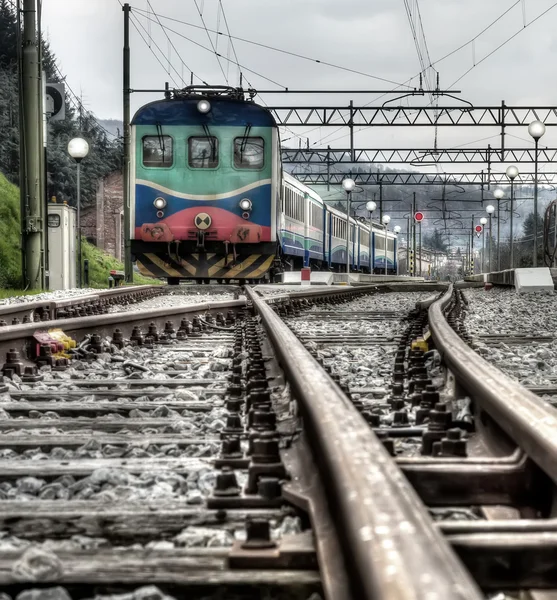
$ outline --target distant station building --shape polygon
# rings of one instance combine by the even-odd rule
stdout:
[[[97,185],[96,200],[94,205],[81,209],[81,223],[83,236],[89,241],[121,261],[123,256],[123,196],[122,175],[121,171],[116,171],[102,178]]]

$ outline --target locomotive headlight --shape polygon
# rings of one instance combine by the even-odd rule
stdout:
[[[252,203],[250,199],[244,198],[239,203],[239,207],[244,211],[250,211],[252,208]]]
[[[165,208],[167,204],[166,200],[165,199],[161,197],[157,197],[154,201],[154,203],[153,203],[156,209],[161,210]]]
[[[197,104],[197,108],[199,112],[203,114],[207,114],[211,109],[211,105],[209,101],[205,99],[201,99]]]

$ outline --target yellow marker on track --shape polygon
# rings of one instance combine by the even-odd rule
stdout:
[[[63,345],[65,351],[55,354],[55,356],[69,358],[70,356],[65,353],[69,350],[74,348],[78,345],[75,340],[68,336],[60,329],[49,329],[48,332],[49,336],[55,340]]]

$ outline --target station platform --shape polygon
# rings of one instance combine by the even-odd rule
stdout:
[[[487,283],[500,286],[515,287],[517,293],[541,292],[552,293],[557,285],[557,269],[551,269],[547,267],[540,267],[538,268],[520,268],[510,269],[494,272],[471,275],[464,278],[465,282]]]
[[[356,273],[351,273],[347,275],[346,273],[337,273],[322,271],[311,271],[309,280],[302,281],[302,271],[288,271],[281,274],[279,283],[287,285],[364,285],[372,283],[407,282],[422,282],[426,281],[424,277],[413,277],[402,275],[383,275]]]

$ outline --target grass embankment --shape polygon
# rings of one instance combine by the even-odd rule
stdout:
[[[111,270],[123,271],[124,265],[112,256],[104,252],[95,246],[84,240],[82,242],[82,252],[84,260],[89,260],[89,276],[90,278],[89,287],[96,288],[104,288],[108,287],[108,277]],[[160,281],[145,277],[137,273],[133,273],[133,283],[137,285],[146,284],[160,284]]]
[[[20,208],[19,189],[8,181],[0,172],[0,299],[18,295],[38,293],[42,290],[22,291],[22,287],[20,225]],[[90,280],[90,288],[107,288],[109,270],[123,270],[123,264],[86,241],[82,242],[83,258],[89,260]],[[134,272],[134,284],[157,284],[161,281],[144,277]]]
[[[8,181],[0,172],[0,289],[4,290],[8,288],[21,288],[21,268],[20,231],[20,208],[19,189]]]

